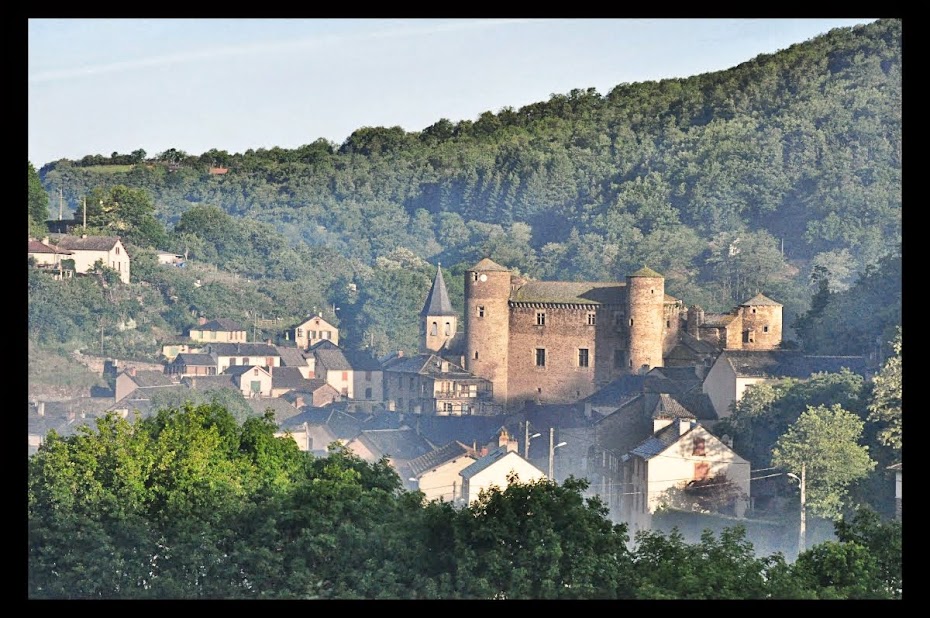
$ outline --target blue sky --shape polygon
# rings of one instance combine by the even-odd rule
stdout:
[[[409,131],[420,131],[442,118],[473,121],[483,112],[548,100],[552,94],[593,87],[603,95],[619,84],[689,76],[733,67],[762,53],[772,53],[837,28],[869,23],[875,18],[633,19],[532,18],[446,19],[30,19],[28,26],[28,158],[37,167],[61,158],[77,159],[89,154],[129,153],[141,147],[151,156],[173,147],[197,156],[213,147],[235,153],[257,148],[294,148],[321,138],[340,144],[358,127],[400,126]]]

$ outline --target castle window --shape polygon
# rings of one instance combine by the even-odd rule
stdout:
[[[596,313],[594,312],[588,312],[587,315],[587,324],[590,325],[596,325]]]
[[[366,388],[365,391],[365,398],[367,399],[371,399],[372,397],[372,389],[370,388]]]
[[[437,322],[432,322],[430,332],[430,336],[436,336],[438,331],[438,326]]]
[[[473,281],[478,281],[478,273],[473,271],[472,276]]]
[[[767,325],[763,326],[763,331],[764,333],[768,333],[769,331],[769,327],[770,326]]]
[[[451,324],[450,322],[446,322],[444,332],[445,336],[450,336],[451,334]]]
[[[756,308],[752,308],[751,312],[754,314],[756,313]]]
[[[666,323],[666,328],[670,328],[670,320],[667,320]]]
[[[481,318],[485,317],[485,307],[481,305],[477,305],[477,314],[479,318]]]
[[[545,325],[546,316],[545,312],[536,312],[536,324],[541,326]]]
[[[478,360],[478,353],[477,349],[474,353],[474,359],[477,360]]]
[[[630,318],[629,325],[632,327],[634,323],[634,322],[633,318]]]
[[[578,366],[584,368],[589,367],[589,349],[583,348],[578,350]]]
[[[535,362],[536,366],[540,367],[544,367],[546,364],[546,350],[543,348],[535,348]]]

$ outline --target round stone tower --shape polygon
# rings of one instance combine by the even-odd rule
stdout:
[[[511,289],[511,271],[485,257],[465,273],[464,291],[465,307],[465,369],[492,382],[494,400],[506,404],[507,394],[509,347],[509,300]]]
[[[639,373],[663,365],[664,301],[664,277],[646,266],[627,277],[627,300],[629,336],[628,349],[627,370],[633,373]]]

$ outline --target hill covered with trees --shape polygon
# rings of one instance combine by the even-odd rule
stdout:
[[[666,292],[711,311],[725,311],[760,291],[784,304],[787,336],[814,352],[863,354],[890,340],[900,319],[901,178],[901,21],[888,19],[827,34],[722,71],[685,78],[617,85],[605,95],[584,87],[520,108],[485,112],[475,120],[441,120],[417,133],[394,127],[361,127],[339,146],[321,139],[295,149],[270,148],[231,153],[216,149],[194,156],[173,148],[148,159],[144,151],[53,162],[38,170],[42,189],[76,213],[118,202],[116,194],[150,200],[151,215],[161,228],[139,214],[95,219],[101,231],[121,230],[134,244],[133,280],[146,280],[146,250],[166,249],[248,280],[255,286],[188,285],[177,272],[173,282],[149,281],[168,310],[153,321],[174,329],[217,306],[234,307],[245,322],[256,313],[292,320],[327,307],[346,333],[347,346],[372,346],[379,352],[416,345],[416,316],[437,261],[452,275],[445,278],[456,289],[463,269],[486,255],[535,279],[618,280],[646,264],[666,276]],[[861,316],[844,322],[856,332],[851,341],[834,335],[838,315]],[[851,289],[868,285],[870,302],[881,297],[882,311],[874,311]],[[31,333],[57,339],[31,322]]]

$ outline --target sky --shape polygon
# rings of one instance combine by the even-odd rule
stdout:
[[[79,159],[87,155],[127,154],[141,148],[151,157],[172,147],[195,156],[214,148],[236,154],[259,148],[296,148],[322,138],[339,145],[359,127],[399,127],[417,132],[444,118],[454,122],[477,119],[482,112],[521,107],[578,89],[594,88],[604,96],[618,84],[687,77],[728,68],[838,28],[870,23],[876,18],[840,18],[664,19],[644,18],[244,19],[83,19],[36,19],[28,21],[28,158],[37,169],[60,158]]]

